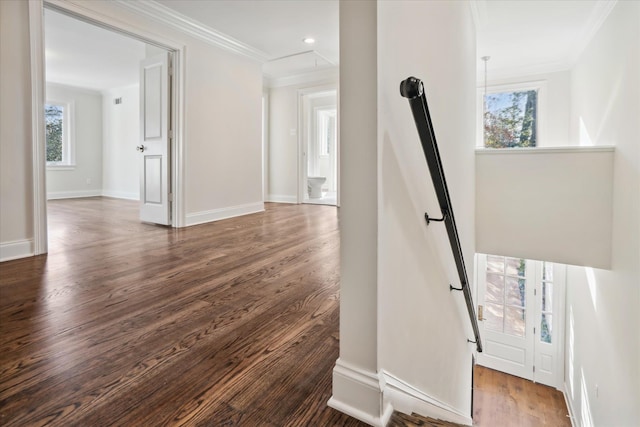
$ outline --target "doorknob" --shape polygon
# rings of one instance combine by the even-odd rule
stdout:
[[[136,147],[136,150],[140,152],[144,152],[145,148],[144,145],[140,145]]]

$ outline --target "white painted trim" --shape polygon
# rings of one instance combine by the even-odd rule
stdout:
[[[408,414],[416,413],[423,416],[470,426],[473,422],[472,418],[469,414],[465,414],[445,403],[436,399],[385,371],[383,371],[386,383],[384,391],[385,395],[396,410],[403,413]]]
[[[120,191],[106,190],[102,190],[102,191],[101,195],[105,197],[115,198],[120,199],[132,200],[139,201],[140,198],[138,193],[124,192]]]
[[[597,0],[586,24],[579,35],[574,39],[576,40],[569,52],[567,57],[543,63],[523,65],[521,66],[508,66],[491,70],[492,78],[509,78],[528,75],[558,72],[569,70],[574,67],[578,59],[607,18],[617,3],[617,0]],[[485,29],[488,24],[486,8],[487,0],[475,0],[470,3],[471,11],[477,32]]]
[[[576,427],[577,425],[575,420],[577,420],[575,411],[573,407],[571,399],[568,398],[568,386],[566,382],[565,381],[564,386],[562,391],[569,414],[569,417],[572,427]]]
[[[315,84],[323,82],[335,82],[336,86],[339,78],[339,68],[337,67],[295,75],[277,78],[273,78],[266,76],[264,77],[263,81],[266,86],[270,88],[277,88],[296,85],[311,84]]]
[[[184,130],[185,110],[185,89],[186,65],[185,56],[186,46],[179,42],[141,29],[109,16],[104,15],[87,8],[85,3],[78,0],[44,0],[47,7],[75,18],[98,26],[168,50],[172,52],[173,69],[172,100],[173,120],[172,127],[173,131],[171,168],[173,201],[172,199],[172,219],[171,226],[177,228],[186,227],[185,204],[185,157],[184,148],[185,134]],[[44,191],[35,203],[34,210],[43,209],[43,219],[46,227],[46,195]],[[40,233],[35,229],[35,242],[42,238],[46,246],[47,236],[46,230]],[[35,25],[31,25],[32,29],[37,31],[43,37],[42,19]],[[39,3],[39,14],[43,13],[43,4],[42,0],[33,0]],[[39,146],[44,147],[44,124],[42,128],[43,136]],[[44,68],[44,50],[41,61]],[[44,71],[40,78],[44,83]],[[34,68],[32,57],[32,73]],[[40,120],[44,120],[44,112]],[[44,153],[42,159],[44,169]]]
[[[72,191],[50,192],[47,193],[47,199],[50,200],[63,199],[76,198],[95,197],[102,196],[102,190],[80,190],[78,191]]]
[[[298,200],[297,196],[289,195],[280,195],[268,194],[265,201],[269,202],[282,203],[286,203],[297,204]]]
[[[21,240],[0,243],[0,262],[23,258],[27,257],[34,256],[34,243],[32,239],[25,240]]]
[[[339,100],[339,95],[336,82],[330,84],[320,85],[301,88],[297,90],[297,203],[304,203],[307,184],[306,182],[307,170],[307,163],[303,154],[305,144],[308,140],[306,135],[307,131],[304,125],[305,121],[304,112],[304,101],[306,96],[318,95],[326,93],[335,93],[336,99],[336,109],[338,108]],[[337,124],[338,128],[337,130],[336,151],[337,155],[336,198],[339,202],[340,192],[340,177],[339,173],[340,163],[340,139],[339,118]]]
[[[563,153],[581,153],[604,152],[615,152],[615,146],[567,146],[565,147],[527,147],[505,148],[501,149],[478,147],[475,151],[475,155],[493,155],[498,154],[502,155],[525,154],[547,154],[554,153],[558,154]]]
[[[252,59],[258,61],[263,62],[268,60],[268,54],[257,49],[221,32],[215,30],[196,20],[179,13],[172,9],[150,0],[140,0],[136,1],[122,0],[113,0],[120,5],[130,10],[164,24],[174,29],[212,45]]]
[[[598,0],[595,5],[581,34],[577,37],[573,47],[569,50],[570,54],[567,61],[570,66],[570,68],[574,66],[583,52],[590,43],[594,36],[603,24],[617,3],[617,0]]]
[[[485,29],[488,24],[488,16],[486,0],[476,0],[468,2],[470,9],[473,21],[475,25],[476,32]]]
[[[44,48],[44,34],[43,29],[44,21],[43,0],[29,0],[30,52],[31,74],[31,99],[32,147],[32,169],[33,191],[32,197],[33,213],[33,242],[32,254],[39,255],[47,252],[48,248],[47,216],[46,207],[46,162],[44,108],[45,102],[45,71]]]
[[[264,202],[259,202],[257,203],[253,203],[216,209],[212,210],[192,213],[186,215],[186,226],[190,226],[240,216],[264,211]]]
[[[343,361],[339,357],[333,370],[333,394],[327,404],[331,407],[371,425],[378,427],[385,427],[393,412],[393,406],[383,399],[384,377],[381,373],[372,372],[362,369]]]

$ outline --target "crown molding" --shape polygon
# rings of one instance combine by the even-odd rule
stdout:
[[[586,25],[583,28],[572,47],[570,56],[567,61],[572,68],[575,65],[581,55],[605,21],[617,3],[617,0],[598,0],[595,5],[590,15]]]
[[[548,62],[490,69],[491,80],[512,78],[567,71],[572,69],[597,32],[601,27],[617,3],[617,0],[598,0],[595,5],[591,13],[587,22],[573,44],[568,56],[564,58]],[[486,0],[477,0],[470,3],[470,4],[477,30],[487,23],[486,16]],[[478,82],[482,81],[483,72],[479,67],[476,71],[476,77]]]
[[[275,88],[321,82],[324,81],[338,81],[339,77],[339,67],[333,67],[325,69],[290,76],[274,78],[275,77],[264,76],[263,81],[264,87]]]
[[[120,0],[114,0],[116,3],[125,8],[164,24],[174,29],[187,34],[195,38],[215,46],[260,62],[264,62],[268,60],[267,54],[232,37],[213,29],[198,21],[177,12],[152,0],[140,0],[136,1]]]
[[[475,27],[476,31],[483,30],[487,25],[488,21],[486,0],[473,0],[468,2],[472,17]]]

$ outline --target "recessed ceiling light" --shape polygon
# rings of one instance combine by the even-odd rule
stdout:
[[[309,44],[313,44],[315,43],[315,39],[311,37],[305,37],[303,40],[304,43]]]

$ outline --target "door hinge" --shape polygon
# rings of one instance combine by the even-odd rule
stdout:
[[[537,294],[537,290],[538,289],[534,288],[534,296],[538,295]]]
[[[535,374],[535,366],[533,366],[533,371]]]
[[[536,328],[534,326],[533,331],[534,336],[536,332]]]
[[[171,203],[173,200],[173,193],[169,193],[168,198],[168,199]]]
[[[168,137],[171,139],[173,139],[173,130],[169,130],[168,133]]]

